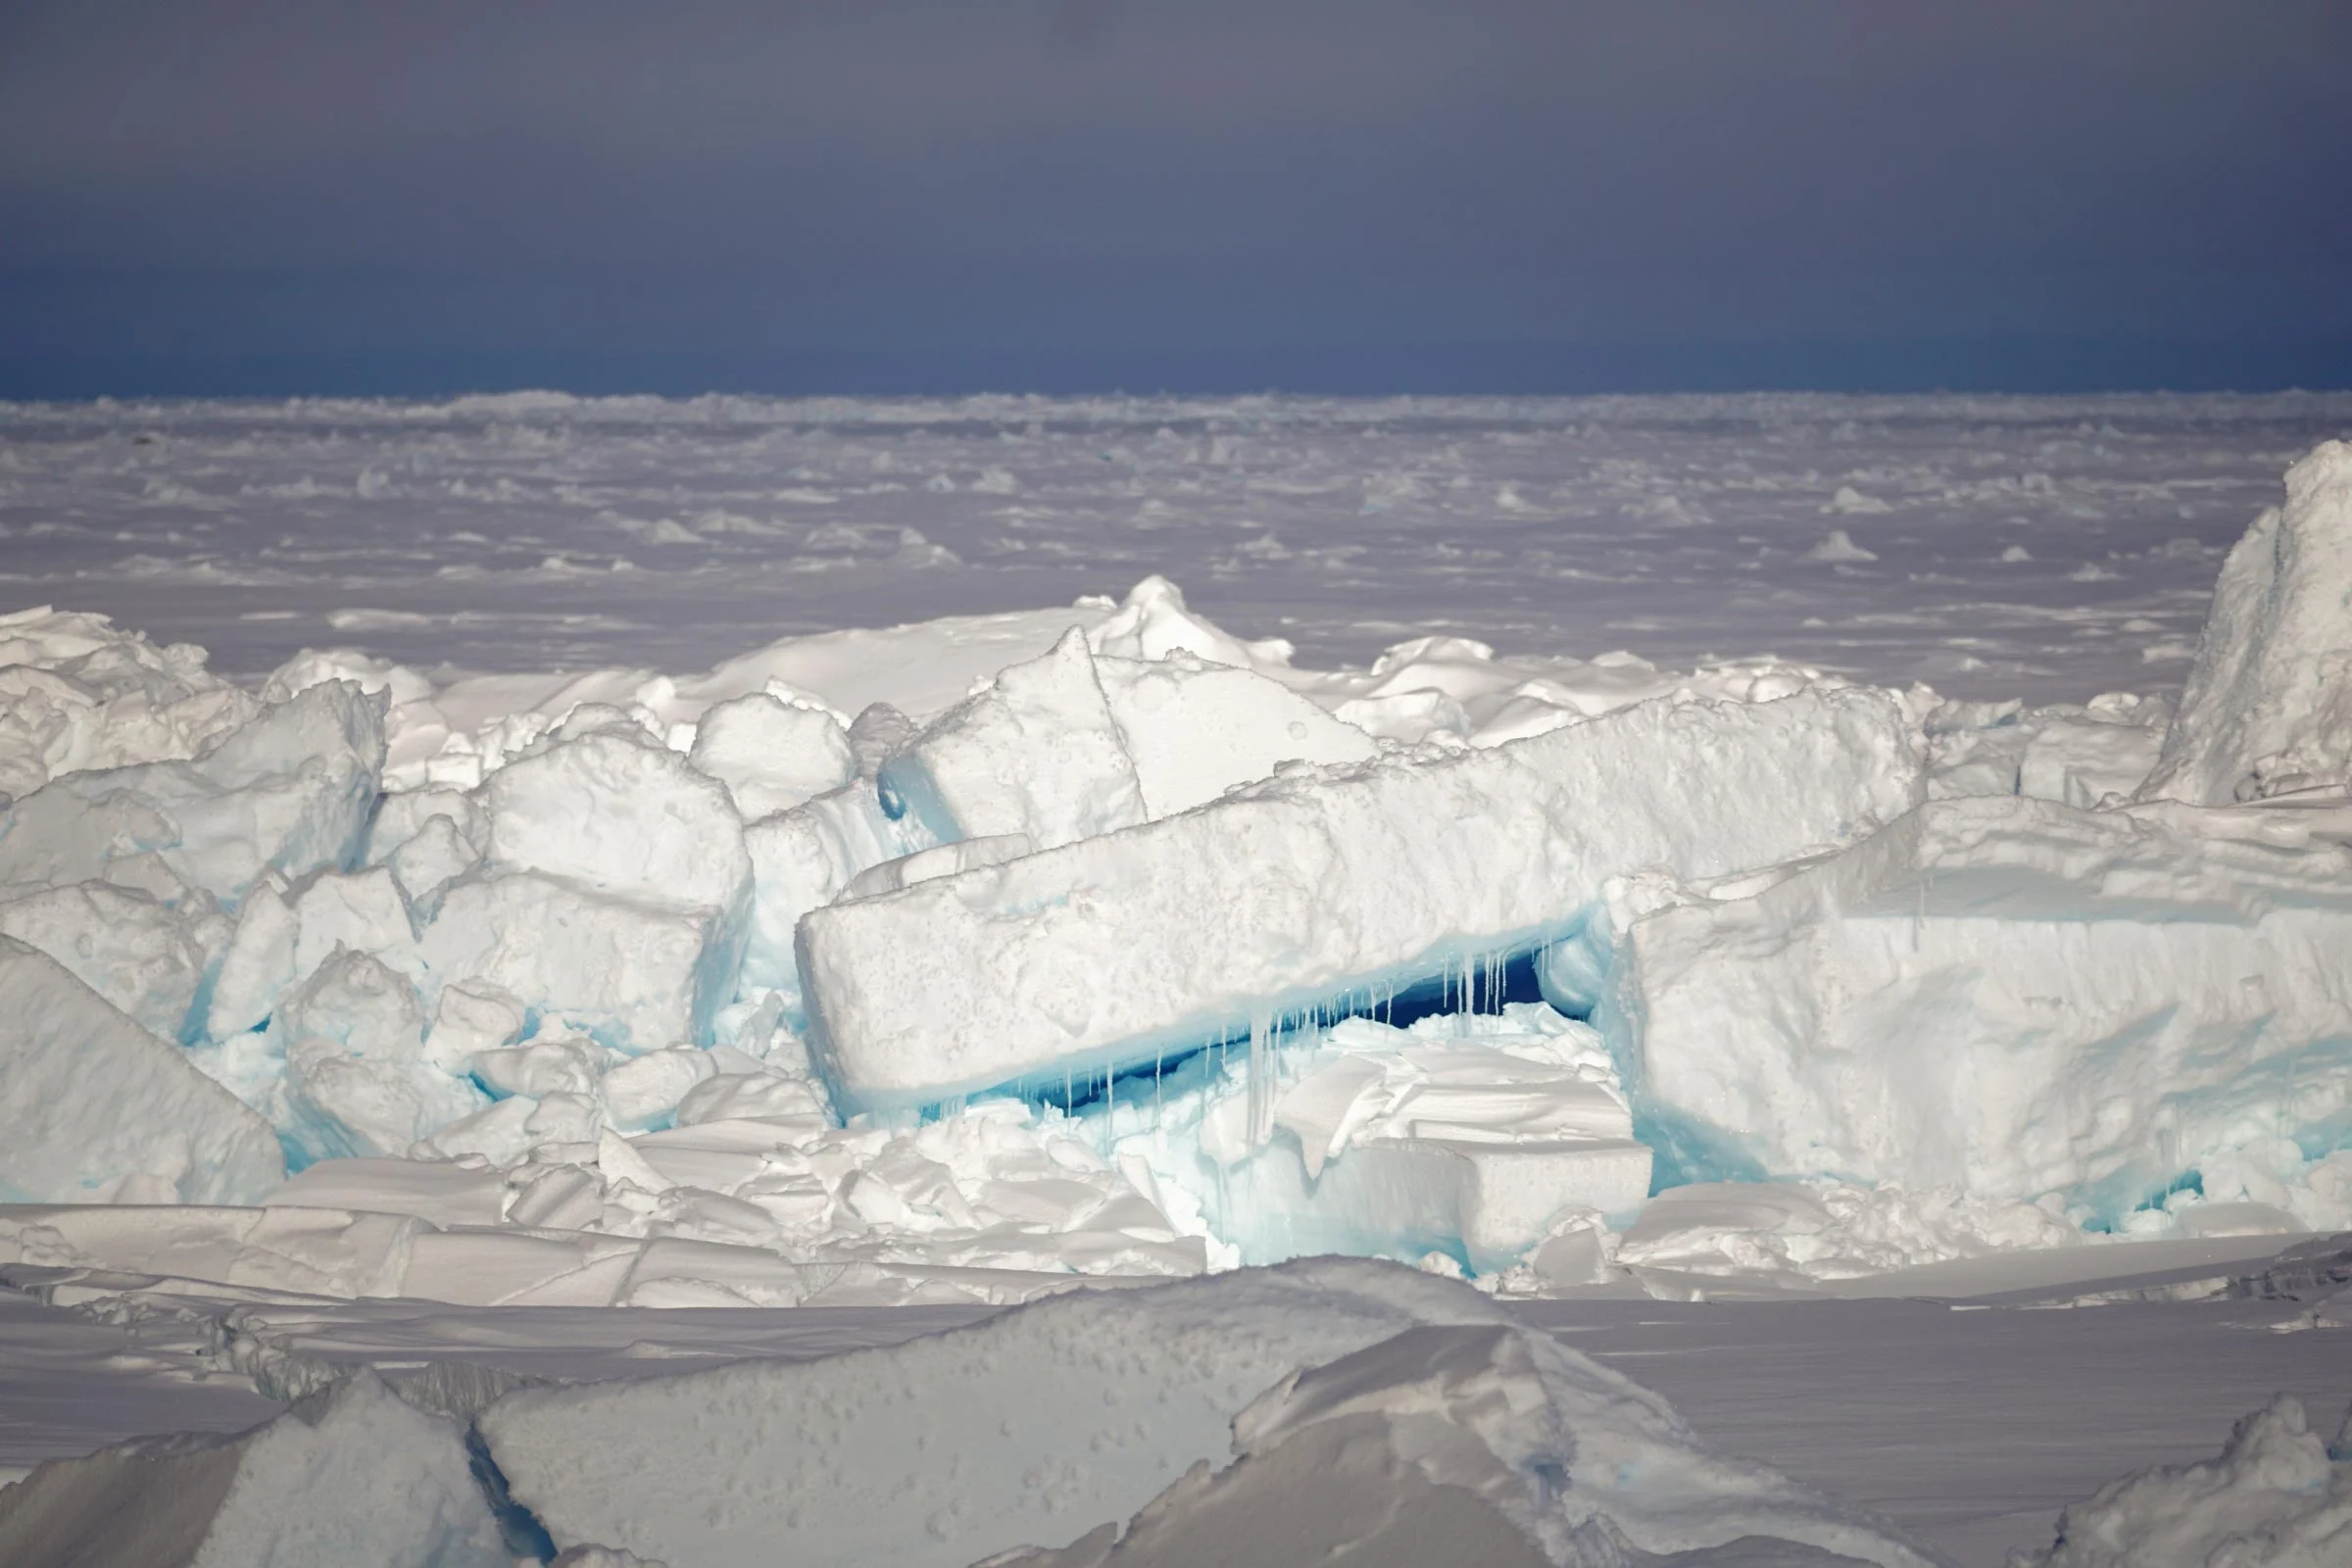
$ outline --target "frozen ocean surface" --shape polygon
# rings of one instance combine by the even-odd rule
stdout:
[[[1220,1560],[1636,1565],[1993,1564],[2343,1568],[2352,1546],[2352,397],[663,400],[517,395],[448,400],[0,406],[0,1560],[114,1564],[708,1564],[795,1560],[1085,1568]]]
[[[1477,637],[1507,653],[1589,657],[1620,648],[1671,667],[1766,653],[1890,685],[1925,677],[1949,695],[2049,702],[2179,686],[2219,561],[2302,451],[2352,426],[2352,396],[2321,395],[2059,398],[1754,396],[1566,399],[1241,399],[662,400],[514,394],[427,402],[308,400],[0,406],[0,601],[101,611],[162,642],[196,641],[223,672],[259,676],[306,646],[353,646],[418,666],[502,671],[626,665],[689,672],[791,633],[1064,604],[1161,572],[1184,585],[1196,609],[1246,636],[1290,638],[1308,668],[1367,662],[1387,645],[1426,632]]]

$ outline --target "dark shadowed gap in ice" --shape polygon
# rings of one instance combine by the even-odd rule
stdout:
[[[533,1512],[513,1498],[507,1478],[494,1459],[477,1426],[468,1426],[465,1441],[469,1472],[482,1492],[496,1521],[505,1546],[519,1559],[548,1563],[558,1553],[551,1534]]]

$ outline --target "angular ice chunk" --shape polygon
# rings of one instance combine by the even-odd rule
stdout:
[[[723,782],[746,821],[792,808],[847,784],[857,769],[848,735],[830,712],[789,703],[762,691],[712,706],[701,715],[689,760],[694,767]]]
[[[421,829],[393,852],[387,863],[409,906],[418,918],[428,918],[438,907],[439,898],[449,885],[478,862],[481,854],[462,833],[451,817],[437,814],[429,818]]]
[[[884,812],[873,784],[861,779],[793,809],[759,819],[745,831],[754,876],[754,889],[741,975],[740,995],[755,999],[771,990],[785,994],[797,1014],[801,1004],[801,984],[795,953],[795,933],[802,915],[834,900],[860,873],[934,846],[938,841],[908,815],[894,819]]]
[[[2264,512],[2227,557],[2179,711],[2141,797],[2220,806],[2311,788],[2352,789],[2352,444],[2334,440],[2321,444],[2286,473],[2286,506]]]
[[[0,1492],[0,1561],[187,1565],[191,1568],[250,1568],[260,1564],[352,1568],[509,1568],[514,1559],[472,1471],[462,1424],[404,1403],[371,1370],[363,1369],[303,1399],[268,1424],[236,1437],[194,1435],[138,1441],[40,1467],[22,1485]]]
[[[884,764],[879,775],[886,810],[910,812],[939,840],[1021,834],[1043,850],[1139,823],[1148,815],[1136,776],[1081,631],[1073,627],[1046,656],[1003,670],[993,685],[944,713]]]
[[[154,852],[180,880],[233,904],[266,869],[296,877],[357,858],[379,785],[384,751],[381,707],[348,682],[328,682],[273,707],[216,742],[197,760],[68,774],[0,812],[0,888],[17,882],[59,885],[100,878],[116,860]]]
[[[47,953],[141,1027],[166,1040],[182,1040],[206,974],[227,946],[232,925],[206,902],[171,908],[149,896],[96,881],[56,888],[0,904],[0,932]]]
[[[751,870],[740,818],[723,784],[690,767],[680,756],[629,727],[595,730],[510,764],[483,786],[489,815],[488,858],[494,867],[562,877],[598,892],[731,910],[746,896]]]
[[[288,1144],[316,1157],[402,1154],[415,1142],[482,1108],[486,1098],[470,1083],[452,1077],[424,1057],[422,1007],[409,980],[369,955],[340,949],[285,1000],[272,1021],[271,1036],[288,1064],[281,1100],[272,1103]]]
[[[800,922],[800,952],[821,1063],[845,1111],[922,1103],[1042,1075],[1153,1061],[1162,1053],[1248,1031],[1251,1021],[1438,976],[1473,957],[1536,945],[1561,933],[1613,876],[1644,866],[1714,875],[1853,839],[1911,807],[1921,784],[1917,744],[1899,706],[1886,694],[1847,689],[1754,705],[1655,702],[1493,750],[1282,776],[1209,807],[1106,837],[810,912]]]
[[[251,718],[258,707],[249,694],[206,670],[204,649],[185,643],[158,649],[138,633],[117,630],[105,615],[39,608],[0,614],[0,800],[27,795],[58,774],[190,758],[220,735]]]
[[[463,879],[447,892],[437,918],[418,941],[418,952],[439,984],[486,983],[542,1011],[559,1012],[610,1045],[631,1052],[710,1039],[711,1018],[731,997],[741,950],[739,932],[719,909],[701,905],[667,904],[597,893],[557,877],[519,873]]]
[[[1096,670],[1151,817],[1174,814],[1213,801],[1231,787],[1267,776],[1284,760],[1337,765],[1366,760],[1379,750],[1369,733],[1341,720],[1273,680],[1251,671],[1176,653],[1156,662],[1098,658]]]
[[[1643,1125],[1673,1146],[1688,1177],[1825,1173],[2012,1200],[2064,1192],[2115,1219],[2210,1155],[2255,1136],[2300,1136],[2333,1147],[2352,1121],[2352,990],[2342,958],[2352,947],[2352,817],[2342,808],[2145,807],[2092,813],[2042,801],[1986,797],[1932,803],[1866,842],[1745,898],[1693,897],[1631,920],[1598,1023],[1612,1039]]]
[[[0,941],[0,1197],[10,1201],[103,1201],[120,1195],[145,1201],[252,1202],[282,1181],[285,1169],[276,1137],[265,1120],[189,1064],[183,1053],[134,1024],[47,956],[11,938]]]

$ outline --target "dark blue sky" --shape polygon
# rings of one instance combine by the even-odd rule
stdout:
[[[0,396],[170,392],[417,392],[544,384],[598,391],[1529,390],[2352,385],[2352,13],[2345,0],[2039,0],[2017,4],[1463,0],[1415,4],[1097,0],[723,4],[677,0],[379,0],[356,4],[19,2],[0,10]]]

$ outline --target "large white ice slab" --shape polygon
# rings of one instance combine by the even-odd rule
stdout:
[[[280,1147],[268,1122],[190,1065],[183,1054],[130,1021],[45,954],[0,936],[0,1198],[10,1201],[237,1202],[254,1200],[284,1179]]]
[[[2286,506],[2264,512],[2226,559],[2180,710],[2142,796],[2219,806],[2312,788],[2352,789],[2352,444],[2332,440],[2319,446],[2286,473]]]
[[[2195,1168],[2200,1157],[2257,1139],[2302,1137],[2313,1152],[2343,1142],[2352,1118],[2352,819],[2343,807],[2143,808],[2099,813],[2015,797],[1933,802],[1866,843],[1742,899],[1692,897],[1631,921],[1601,1012],[1646,1130],[1696,1175],[1822,1173],[2013,1200],[2065,1192],[2113,1218]]]
[[[1713,875],[1849,841],[1908,809],[1920,792],[1918,746],[1895,702],[1886,695],[1853,689],[1755,705],[1657,702],[1488,751],[1379,760],[1351,770],[1298,770],[1200,809],[1117,834],[810,913],[800,924],[801,962],[824,1068],[851,1108],[923,1103],[1043,1073],[1143,1061],[1358,989],[1407,984],[1478,956],[1554,936],[1616,875],[1645,866]]]

